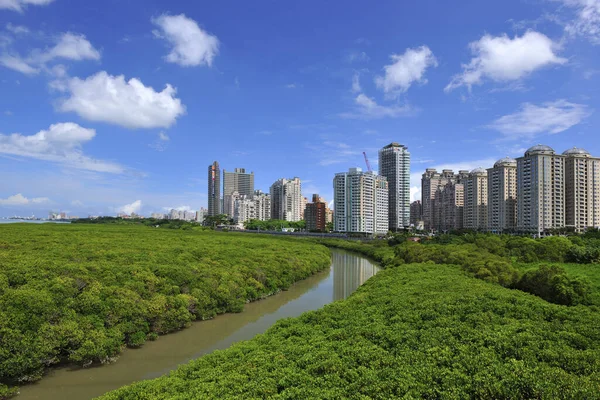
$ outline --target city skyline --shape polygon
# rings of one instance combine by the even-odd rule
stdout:
[[[540,142],[559,150],[576,146],[599,155],[600,99],[595,89],[600,82],[597,21],[580,0],[508,1],[498,5],[479,2],[458,5],[428,1],[406,4],[382,1],[376,8],[360,2],[311,2],[300,4],[220,4],[205,5],[175,0],[167,5],[158,1],[104,2],[97,9],[81,2],[53,0],[0,11],[0,216],[47,214],[49,210],[63,210],[73,215],[107,215],[130,211],[144,215],[176,209],[196,210],[207,205],[205,167],[217,159],[226,170],[242,165],[256,173],[255,187],[265,190],[279,177],[300,176],[305,194],[317,193],[332,200],[331,177],[351,167],[365,168],[361,152],[366,152],[376,171],[378,149],[393,141],[409,147],[412,156],[411,201],[420,199],[420,176],[425,168],[465,170],[491,166],[498,158],[522,156],[524,150]],[[259,16],[269,23],[258,26],[250,16]]]

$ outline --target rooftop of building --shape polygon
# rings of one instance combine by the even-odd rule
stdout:
[[[533,146],[526,151],[525,155],[540,154],[555,154],[555,151],[551,147],[546,145],[539,144],[534,146]]]
[[[406,148],[407,147],[396,142],[393,142],[388,145],[383,147],[384,149],[398,147],[402,147]]]
[[[584,149],[575,147],[572,148],[567,150],[562,153],[565,156],[581,156],[590,157],[591,155],[589,152]]]
[[[507,156],[497,161],[494,165],[495,169],[496,167],[507,166],[515,166],[517,165],[517,161],[516,160],[512,158]]]
[[[471,174],[474,175],[487,175],[487,170],[481,167],[480,167],[471,171]]]

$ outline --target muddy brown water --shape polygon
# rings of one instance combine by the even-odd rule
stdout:
[[[260,301],[247,304],[242,313],[221,315],[211,320],[194,322],[191,327],[160,337],[157,341],[149,342],[139,349],[126,349],[115,363],[91,368],[81,369],[65,367],[51,370],[40,382],[21,387],[17,400],[43,399],[48,400],[85,400],[94,398],[110,391],[137,381],[159,377],[187,362],[218,349],[224,349],[239,341],[250,339],[265,331],[280,319],[298,316],[304,312],[318,309],[329,303],[346,298],[367,280],[379,271],[379,267],[363,257],[343,251],[332,250],[332,264],[330,268],[293,285],[290,289]]]

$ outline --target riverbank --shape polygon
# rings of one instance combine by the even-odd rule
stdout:
[[[15,400],[87,400],[140,380],[156,378],[165,374],[183,364],[215,350],[222,350],[241,340],[248,340],[265,331],[280,319],[298,316],[304,312],[318,309],[334,301],[346,298],[358,287],[379,271],[379,268],[364,258],[333,249],[331,267],[293,285],[288,289],[266,299],[247,304],[242,313],[220,315],[211,320],[193,322],[190,327],[161,337],[159,340],[147,343],[140,349],[125,349],[116,363],[96,368],[76,369],[62,368],[53,370],[40,381],[20,388],[21,393]]]
[[[457,398],[599,398],[600,368],[600,315],[587,306],[566,307],[549,303],[535,296],[470,277],[457,266],[414,264],[384,270],[371,279],[348,299],[305,314],[297,318],[280,321],[263,335],[188,363],[168,375],[155,380],[140,382],[103,396],[102,400],[148,399],[299,398],[440,398],[450,396]]]
[[[1,227],[0,254],[0,383],[33,381],[41,378],[46,368],[63,363],[85,365],[106,362],[120,354],[122,346],[139,347],[147,340],[189,326],[193,320],[208,319],[226,312],[241,312],[246,303],[287,288],[294,284],[330,266],[330,251],[323,246],[280,238],[179,230],[158,230],[141,226],[115,226],[6,224]]]

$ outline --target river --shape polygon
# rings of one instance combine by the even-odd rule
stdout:
[[[179,365],[218,349],[224,349],[239,341],[251,339],[256,335],[264,332],[279,319],[298,316],[304,312],[318,309],[329,303],[346,298],[368,279],[379,271],[379,267],[361,256],[338,250],[332,250],[332,264],[330,268],[293,285],[290,289],[263,300],[247,304],[242,313],[221,315],[211,320],[192,323],[191,327],[160,337],[157,341],[147,342],[141,349],[126,349],[116,363],[84,369],[64,367],[51,370],[41,381],[20,388],[19,400],[41,399],[52,400],[87,400],[136,381],[158,377],[174,369]]]

